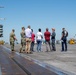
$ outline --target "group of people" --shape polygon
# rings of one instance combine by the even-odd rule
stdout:
[[[23,51],[24,51],[29,54],[30,52],[31,54],[34,50],[34,44],[36,39],[37,45],[37,51],[40,52],[41,52],[41,48],[43,37],[44,36],[45,42],[46,46],[45,44],[46,48],[46,52],[51,51],[56,51],[55,40],[56,33],[54,28],[52,28],[52,33],[50,32],[48,28],[46,28],[46,32],[45,30],[44,35],[43,34],[41,31],[41,28],[39,28],[37,33],[36,36],[33,32],[33,29],[31,29],[30,24],[25,30],[25,27],[22,27],[22,30],[20,34],[21,38],[21,42],[20,53]],[[66,28],[62,28],[62,34],[61,38],[62,44],[62,50],[60,51],[67,51],[67,40],[68,32],[64,29]],[[12,28],[12,32],[10,34],[10,42],[11,50],[14,51],[14,43],[16,39],[17,41],[17,39],[14,32],[16,31],[13,29]]]

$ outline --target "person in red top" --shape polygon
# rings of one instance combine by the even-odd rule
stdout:
[[[35,38],[35,34],[33,33],[33,29],[30,30],[32,30],[32,34],[31,41],[32,39],[31,46],[31,51],[34,51],[34,46]]]
[[[45,41],[46,45],[46,52],[51,51],[51,47],[50,38],[51,34],[48,29],[49,28],[46,28],[46,32],[44,32]],[[49,46],[49,47],[48,48],[48,46]]]

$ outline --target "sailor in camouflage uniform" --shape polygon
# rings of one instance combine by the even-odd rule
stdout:
[[[13,30],[12,28],[12,32],[10,34],[10,41],[11,51],[14,51],[14,46],[15,44],[14,45],[15,39],[17,41],[14,31],[15,32],[14,28]]]
[[[25,29],[26,28],[22,27],[22,30],[20,34],[21,38],[21,43],[20,54],[21,52],[21,51],[25,51],[25,42],[26,44],[25,39]]]

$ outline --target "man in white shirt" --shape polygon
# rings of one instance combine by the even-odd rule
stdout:
[[[42,40],[43,38],[42,33],[40,28],[39,28],[36,36],[37,42],[37,51],[40,52],[41,50]]]
[[[31,45],[31,39],[32,33],[30,25],[26,28],[28,29],[25,29],[25,31],[26,37],[25,35],[26,41],[26,50],[25,48],[26,53],[31,53],[30,47]]]

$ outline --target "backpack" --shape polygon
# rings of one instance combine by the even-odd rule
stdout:
[[[66,31],[65,33],[63,30],[62,34],[63,34],[62,40],[64,40],[65,41],[68,36],[68,32]]]
[[[66,30],[66,37],[68,37],[68,32]]]

